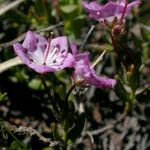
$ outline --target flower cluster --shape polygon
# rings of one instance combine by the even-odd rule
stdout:
[[[34,33],[30,31],[28,31],[24,40],[23,44],[17,43],[16,42],[13,46],[16,53],[20,58],[23,62],[23,63],[34,70],[39,73],[56,72],[61,70],[65,68],[72,68],[72,66],[75,70],[74,74],[76,78],[76,80],[81,79],[87,84],[93,85],[100,88],[111,88],[115,86],[116,82],[116,80],[107,78],[105,77],[101,77],[97,76],[90,64],[89,57],[87,52],[79,54],[77,54],[77,49],[75,44],[71,44],[72,54],[68,52],[68,48],[67,37],[64,36],[55,38],[52,39],[52,37],[47,40],[47,39],[40,35]]]

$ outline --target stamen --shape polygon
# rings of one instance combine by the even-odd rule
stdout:
[[[50,51],[50,46],[52,38],[54,34],[52,31],[50,34],[49,40],[48,38],[48,42],[44,55],[44,63],[42,64],[46,64],[46,60]]]
[[[52,50],[51,54],[50,55],[51,58],[55,59],[54,56],[57,57],[58,55],[59,50],[58,47],[55,46]]]

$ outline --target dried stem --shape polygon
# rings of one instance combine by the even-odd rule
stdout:
[[[5,48],[13,45],[14,43],[19,42],[23,40],[26,34],[27,33],[23,33],[22,35],[9,42],[4,43],[0,44],[0,45],[1,48]],[[40,29],[34,32],[36,33],[40,33],[50,31],[58,27],[63,26],[63,22],[59,22],[58,24],[48,26],[48,27]]]
[[[84,138],[87,134],[91,139],[92,141],[93,137],[93,136],[101,134],[107,131],[112,129],[118,124],[124,120],[127,114],[125,111],[117,120],[112,123],[111,123],[107,125],[102,128],[96,130],[90,131],[86,131],[86,128],[85,131],[83,131],[80,138],[78,138],[77,142],[76,140],[76,144],[79,143],[77,144],[81,143],[81,140],[82,142]]]
[[[26,0],[17,0],[13,2],[12,2],[9,4],[4,4],[4,6],[1,6],[0,11],[0,16],[7,12],[8,11],[14,8],[15,7],[16,7],[21,3],[25,1]]]
[[[127,112],[123,112],[123,114],[116,120],[114,122],[107,125],[102,128],[96,130],[90,131],[89,131],[85,129],[84,130],[81,135],[81,137],[77,139],[76,144],[77,144],[81,143],[86,135],[88,135],[91,139],[92,140],[93,140],[93,136],[101,134],[107,131],[112,129],[118,124],[124,120],[127,114]]]
[[[15,58],[10,59],[2,63],[0,63],[0,73],[1,73],[14,66],[23,64],[20,58],[19,57],[15,57]]]
[[[96,26],[92,25],[85,38],[82,45],[81,44],[80,51],[82,51],[88,39],[95,27]]]
[[[8,131],[18,135],[28,135],[32,137],[34,136],[38,138],[38,140],[46,144],[47,145],[49,145],[49,147],[53,147],[57,145],[60,145],[61,143],[57,141],[51,141],[51,140],[46,138],[43,136],[36,130],[30,127],[25,127],[23,126],[17,127],[14,125],[12,125],[6,121],[3,121],[1,118],[0,121],[0,128],[6,130],[10,130]]]
[[[124,120],[127,114],[125,111],[116,121],[110,124],[109,124],[102,128],[92,131],[87,132],[87,134],[89,134],[93,136],[94,135],[98,135],[104,133],[104,132],[114,128],[117,124]]]

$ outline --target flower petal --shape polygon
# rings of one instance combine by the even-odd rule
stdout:
[[[142,2],[140,0],[136,0],[132,2],[127,5],[127,11],[128,13],[131,9],[131,7],[136,6],[137,6]]]
[[[109,21],[112,20],[112,17],[117,17],[118,19],[122,16],[121,15],[123,12],[125,4],[125,0],[119,0],[115,2],[111,1],[110,1],[104,5],[101,5],[96,2],[96,1],[88,3],[86,1],[82,2],[82,4],[85,10],[89,13],[89,17],[90,17],[96,20],[100,21],[106,19]],[[126,15],[127,14],[128,14],[133,6],[140,4],[140,0],[136,0],[132,2],[127,5]]]
[[[57,64],[57,63],[50,66],[52,68],[53,72],[59,71],[65,68],[70,68],[74,66],[74,62],[75,62],[73,55],[70,53],[68,53],[67,57],[63,60],[65,61],[63,61],[59,64]]]
[[[37,49],[37,39],[34,33],[30,31],[29,30],[26,34],[25,40],[24,41],[22,45],[23,47],[29,51],[33,52],[33,51]]]
[[[48,42],[46,38],[40,35],[36,34],[35,35],[35,36],[37,40],[37,49],[42,49],[40,50],[45,51],[46,47]]]
[[[51,40],[50,50],[51,49],[52,50],[55,48],[53,47],[60,46],[59,49],[60,47],[60,53],[63,52],[64,52],[64,55],[67,55],[68,49],[67,37],[65,36],[60,36],[62,37],[58,37]]]
[[[38,65],[34,63],[30,63],[32,64],[29,64],[29,67],[35,70],[36,72],[41,73],[53,72],[56,70],[54,68],[44,65]]]
[[[74,66],[75,60],[72,54],[70,53],[69,52],[65,60],[64,61],[64,62],[61,67],[62,69],[65,68],[70,68]]]
[[[81,53],[81,54],[74,55],[75,61],[75,70],[74,77],[79,78],[79,80],[83,78],[87,85],[88,84],[93,85],[99,88],[111,88],[115,86],[116,82],[116,80],[105,77],[103,77],[97,76],[95,72],[92,68],[90,64],[89,57],[89,55],[86,51],[85,53]],[[74,48],[73,46],[72,48]]]
[[[86,2],[88,1],[83,1],[82,4],[87,11],[93,10],[98,11],[101,9],[101,5],[99,4],[95,1],[88,3]]]
[[[72,51],[72,53],[74,56],[77,55],[77,45],[74,43],[73,42],[70,46],[70,47]]]
[[[91,67],[89,61],[89,60],[86,56],[84,60],[83,59],[79,60],[80,64],[79,66],[79,63],[76,67],[76,69],[80,75],[81,76],[83,77],[86,82],[87,83],[95,86],[101,88],[111,88],[115,86],[116,82],[116,80],[110,79],[111,78],[97,76],[95,72]]]
[[[24,63],[27,65],[29,65],[30,61],[29,59],[26,51],[20,43],[17,43],[13,44],[13,46],[14,50],[19,57],[23,62]]]

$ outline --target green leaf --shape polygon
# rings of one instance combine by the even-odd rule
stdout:
[[[42,88],[41,80],[37,79],[32,79],[28,84],[29,87],[34,90],[38,90]]]
[[[133,91],[137,91],[135,90],[139,87],[140,79],[140,71],[138,66],[134,66],[136,67],[133,69],[129,78],[129,84]]]
[[[146,28],[142,27],[141,30],[141,34],[144,40],[146,41],[150,41],[150,26],[149,28],[148,26],[149,30],[145,27]]]
[[[61,6],[61,11],[64,13],[68,14],[73,12],[77,9],[77,5],[71,4],[73,5],[67,5]]]
[[[116,94],[120,99],[122,101],[125,103],[125,102],[130,101],[129,93],[127,92],[123,84],[123,82],[118,75],[117,79],[117,83],[114,90]]]
[[[0,93],[0,102],[4,101],[5,100],[6,100],[7,93],[3,93],[5,94]]]
[[[13,141],[10,146],[10,150],[22,150],[22,149],[18,144],[16,141]]]

